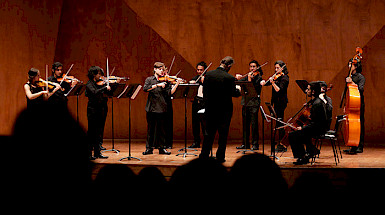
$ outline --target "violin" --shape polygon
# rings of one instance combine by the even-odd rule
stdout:
[[[124,80],[125,81],[130,79],[127,77],[110,76],[108,77],[110,78],[107,78],[103,76],[99,79],[100,80],[95,83],[100,86],[108,83],[112,84],[117,83],[121,82],[120,81],[120,80]]]
[[[45,79],[39,78],[39,81],[36,82],[36,86],[41,87],[47,87],[48,85],[48,89],[54,89],[56,87],[55,83],[48,81],[43,80]]]
[[[249,74],[253,77],[254,77],[260,74],[260,72],[258,71],[261,67],[265,66],[268,62],[268,61],[263,64],[257,67],[255,71],[253,72],[251,72],[247,73],[239,78],[240,79],[241,79],[249,75]]]
[[[186,80],[185,80],[181,78],[179,78],[175,76],[164,75],[164,76],[158,78],[159,81],[163,82],[167,82],[172,84],[176,84],[177,82],[177,80],[181,80],[181,83],[186,83]]]
[[[286,64],[283,66],[270,77],[266,82],[266,83],[270,81],[270,79],[273,79],[274,81],[278,79],[280,77],[284,75],[284,72],[282,72],[283,70],[286,66]]]
[[[84,83],[83,82],[73,76],[64,76],[57,79],[57,82],[58,80],[61,84],[63,81],[68,83],[70,84],[74,81],[76,81],[80,83]]]

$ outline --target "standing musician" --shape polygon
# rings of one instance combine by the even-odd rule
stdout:
[[[52,64],[52,76],[48,77],[48,81],[49,81],[60,84],[61,83],[60,87],[61,85],[62,90],[57,91],[50,97],[48,101],[52,104],[58,105],[67,109],[68,99],[65,95],[71,88],[77,84],[77,80],[75,80],[70,84],[65,81],[60,81],[58,81],[59,78],[63,78],[63,66],[60,62],[56,62]]]
[[[261,86],[262,76],[263,73],[261,68],[257,69],[260,65],[256,60],[252,60],[249,64],[249,72],[246,77],[242,78],[242,75],[238,74],[236,76],[237,79],[241,81],[247,81],[252,82],[257,93],[257,96],[253,97],[247,96],[248,95],[243,96],[241,101],[242,109],[243,136],[243,144],[239,147],[235,147],[238,149],[250,149],[250,144],[249,140],[250,134],[250,126],[251,124],[252,142],[252,150],[258,150],[259,146],[258,142],[259,140],[258,119],[258,115],[260,103],[260,97],[262,85]]]
[[[360,107],[360,130],[361,128],[360,135],[360,139],[358,147],[352,147],[348,150],[344,150],[345,153],[351,154],[362,153],[363,151],[364,146],[365,126],[365,121],[364,114],[365,110],[364,93],[364,88],[366,79],[365,78],[363,74],[362,76],[362,66],[361,61],[354,63],[353,59],[349,59],[349,67],[351,70],[351,77],[347,77],[346,79],[346,83],[352,83],[352,82],[358,86],[358,88],[360,95],[361,106]]]
[[[166,80],[160,81],[164,79],[164,71],[165,65],[161,62],[156,62],[154,65],[154,75],[146,78],[143,89],[144,91],[149,93],[145,109],[147,113],[146,115],[147,121],[147,131],[146,150],[143,155],[153,154],[153,148],[159,148],[159,154],[164,154],[168,155],[172,153],[166,150],[166,138],[167,132],[166,128],[167,124],[167,118],[169,109],[169,105],[171,102],[171,96],[176,90],[182,79],[177,79],[175,85],[172,87],[170,82]]]
[[[302,127],[297,127],[297,130],[289,133],[289,140],[292,150],[294,157],[299,159],[293,164],[300,165],[309,163],[309,158],[319,154],[319,150],[312,144],[312,138],[320,135],[325,133],[327,129],[328,124],[327,119],[326,106],[319,96],[321,93],[321,84],[318,82],[311,82],[308,86],[306,92],[308,97],[311,97],[311,101],[309,101],[310,107],[310,123]],[[304,146],[304,145],[306,145],[306,152]]]
[[[193,144],[188,148],[199,148],[200,146],[201,139],[200,134],[200,130],[202,130],[203,135],[205,134],[206,124],[203,113],[199,113],[197,112],[203,109],[204,109],[203,92],[203,82],[204,78],[203,75],[197,83],[196,81],[201,75],[205,70],[207,67],[207,65],[203,60],[196,65],[196,69],[197,75],[191,79],[189,83],[193,83],[191,84],[198,83],[199,85],[198,92],[196,96],[194,98],[192,105],[192,125],[194,140]]]
[[[42,105],[46,103],[44,102],[57,91],[61,88],[58,84],[44,81],[40,78],[40,72],[38,69],[32,68],[28,71],[28,81],[24,86],[24,90],[26,95],[27,103],[27,109],[31,109],[38,108]],[[49,93],[49,89],[44,89],[48,84],[54,89],[50,92]]]
[[[204,159],[208,158],[215,138],[217,130],[219,134],[218,147],[216,154],[216,159],[220,162],[225,162],[225,154],[227,141],[231,119],[232,118],[233,108],[232,97],[240,97],[240,87],[235,85],[235,78],[227,72],[231,69],[234,62],[233,57],[227,56],[221,60],[220,65],[216,70],[208,71],[205,76],[203,84],[203,95],[205,106],[205,115],[207,128],[204,137],[201,153],[199,157]]]
[[[101,152],[101,148],[100,143],[103,142],[103,138],[104,128],[106,120],[108,109],[107,103],[108,99],[107,92],[111,90],[111,87],[102,81],[101,78],[104,74],[103,69],[97,66],[91,66],[88,72],[88,76],[89,80],[86,85],[85,97],[88,97],[87,113],[88,123],[88,132],[87,134],[90,146],[90,159],[100,158],[105,159],[109,156],[103,156]],[[94,153],[94,156],[91,155],[93,149]]]
[[[274,63],[275,71],[277,74],[269,78],[267,81],[263,80],[261,81],[261,85],[267,86],[272,85],[272,94],[271,103],[276,113],[278,119],[283,120],[284,118],[284,112],[287,106],[288,101],[287,92],[289,81],[288,71],[286,65],[283,61],[279,60]],[[276,149],[276,152],[284,152],[288,149],[281,145],[279,143]],[[284,129],[279,129],[279,141],[281,141],[285,134]],[[283,125],[277,121],[276,126],[277,128]]]

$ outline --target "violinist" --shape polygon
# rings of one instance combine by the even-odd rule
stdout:
[[[201,137],[200,136],[200,130],[202,130],[203,135],[205,132],[206,124],[203,113],[199,113],[197,112],[203,109],[204,109],[203,92],[203,82],[204,76],[202,76],[198,82],[196,81],[206,69],[207,65],[203,60],[196,65],[196,69],[197,75],[192,78],[189,83],[193,84],[198,83],[199,85],[198,92],[196,96],[194,98],[192,105],[192,127],[194,139],[194,140],[193,144],[188,148],[200,148]]]
[[[90,158],[93,159],[100,158],[105,159],[109,157],[102,155],[101,150],[101,143],[103,142],[103,138],[104,128],[108,110],[107,101],[108,101],[108,97],[106,93],[112,88],[106,84],[101,85],[97,84],[100,80],[104,73],[103,69],[97,66],[91,66],[89,70],[87,75],[89,79],[86,85],[85,97],[88,97],[87,113],[88,125],[88,132],[87,134],[90,146],[91,152],[94,151],[94,156],[92,156],[90,152]]]
[[[274,63],[276,74],[269,78],[267,81],[263,80],[261,82],[261,86],[267,86],[272,85],[272,94],[271,103],[277,115],[277,119],[284,120],[284,113],[288,102],[287,91],[289,84],[289,80],[288,71],[286,65],[283,61],[279,60]],[[278,144],[277,149],[276,147],[276,152],[283,152],[287,150],[284,146]],[[284,129],[279,129],[279,143],[285,135]],[[283,125],[277,121],[276,126],[277,128]]]
[[[307,96],[311,98],[308,104],[310,105],[310,123],[306,125],[301,127],[297,127],[297,130],[289,133],[289,140],[292,150],[294,158],[298,158],[296,162],[293,163],[296,165],[301,165],[309,163],[309,158],[310,158],[320,153],[318,149],[312,144],[312,138],[320,135],[325,133],[327,129],[328,123],[327,119],[326,106],[319,96],[321,93],[321,86],[320,82],[314,81],[315,82],[310,82],[306,90]],[[305,150],[304,145],[306,145],[306,152]]]
[[[60,62],[56,62],[52,64],[52,76],[48,77],[48,81],[49,81],[60,84],[60,85],[62,89],[57,91],[50,97],[48,101],[52,104],[61,106],[62,107],[67,108],[68,98],[64,94],[68,93],[71,88],[77,84],[77,80],[74,80],[71,84],[66,82],[67,81],[58,81],[59,78],[63,78],[63,66]]]
[[[166,129],[167,123],[166,123],[169,110],[169,105],[171,102],[171,96],[176,90],[181,81],[179,78],[174,86],[170,83],[166,81],[159,81],[159,79],[165,75],[164,72],[165,67],[164,63],[160,62],[156,62],[154,65],[154,75],[146,78],[143,89],[146,92],[148,92],[148,97],[145,109],[147,113],[146,112],[147,126],[147,132],[146,149],[143,155],[153,154],[153,148],[159,148],[159,154],[164,154],[168,155],[172,153],[166,150],[166,137],[167,133]]]
[[[365,126],[365,121],[364,114],[365,110],[364,93],[364,88],[366,79],[362,73],[362,66],[361,61],[356,62],[352,59],[350,59],[348,65],[351,70],[351,77],[347,77],[345,81],[347,82],[345,83],[352,83],[357,84],[360,95],[361,106],[360,107],[360,139],[358,147],[352,147],[348,150],[344,150],[345,153],[351,154],[362,153],[363,151],[364,146]]]
[[[54,91],[50,92],[45,88],[46,82],[43,83],[42,79],[40,77],[40,72],[38,69],[32,68],[28,71],[28,81],[24,86],[24,90],[26,95],[27,101],[27,109],[31,109],[40,107],[42,105],[46,103],[44,102],[58,90],[61,89],[59,85],[55,83],[50,83]]]
[[[259,141],[258,118],[258,114],[260,103],[260,97],[262,85],[261,86],[262,76],[263,73],[261,68],[257,69],[260,65],[256,60],[252,60],[249,64],[249,74],[245,77],[241,79],[242,75],[238,74],[236,76],[237,79],[241,81],[247,81],[252,82],[257,93],[257,96],[253,97],[247,96],[246,95],[242,96],[241,104],[242,106],[242,113],[243,135],[243,144],[236,149],[250,149],[250,144],[249,140],[250,134],[250,127],[251,125],[252,141],[252,150],[258,150],[259,148],[258,139]]]

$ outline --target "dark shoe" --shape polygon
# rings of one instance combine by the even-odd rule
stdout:
[[[200,143],[196,142],[195,142],[190,146],[187,148],[200,148]]]
[[[97,155],[95,155],[95,158],[106,159],[109,157],[107,156],[105,156],[101,154]]]
[[[259,144],[255,144],[257,145],[253,145],[251,149],[252,150],[259,150]]]
[[[298,161],[294,162],[293,163],[293,164],[298,165],[302,165],[310,163],[309,162],[309,158],[307,157],[303,157],[305,158],[300,158],[296,160]]]
[[[353,155],[357,154],[357,147],[351,147],[350,149],[344,150],[342,151],[348,154]]]
[[[363,153],[363,148],[362,147],[358,147],[356,151],[356,153]]]
[[[238,147],[235,148],[237,149],[250,149],[250,146],[244,145],[244,144]]]
[[[142,153],[144,155],[153,154],[153,149],[146,149],[146,151]]]
[[[171,155],[170,154],[172,153],[170,152],[169,152],[165,149],[159,149],[159,154]]]

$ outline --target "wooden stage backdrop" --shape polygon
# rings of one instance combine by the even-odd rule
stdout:
[[[296,79],[323,80],[335,86],[330,93],[334,106],[334,115],[341,114],[342,110],[338,108],[340,96],[344,86],[348,60],[354,56],[356,46],[364,47],[363,72],[367,79],[365,89],[366,111],[366,141],[382,141],[385,136],[384,119],[385,89],[383,85],[385,66],[385,1],[373,0],[368,1],[322,0],[309,1],[305,0],[240,1],[232,0],[167,0],[60,0],[56,1],[42,0],[35,1],[11,0],[0,0],[0,100],[1,104],[0,119],[0,135],[11,135],[13,123],[19,112],[27,105],[22,85],[26,82],[28,68],[36,67],[44,74],[45,64],[51,65],[55,60],[64,63],[65,70],[74,64],[71,74],[86,82],[86,72],[91,65],[98,65],[104,68],[107,56],[110,62],[110,68],[116,67],[115,75],[130,77],[130,83],[144,83],[145,78],[152,75],[152,66],[155,61],[163,61],[169,66],[173,56],[177,58],[172,70],[172,75],[182,69],[180,76],[188,80],[195,75],[194,66],[200,61],[213,62],[212,70],[217,67],[221,58],[227,55],[234,56],[235,64],[229,73],[246,73],[250,59],[255,59],[262,63],[269,60],[269,65],[263,68],[265,79],[273,73],[273,63],[277,60],[282,60],[287,63],[291,82],[288,90],[289,102],[286,114],[286,119],[295,113],[305,101],[305,97],[295,83]],[[147,95],[141,92],[132,104],[132,117],[133,139],[143,139],[146,135],[145,106]],[[128,101],[114,99],[115,138],[128,138]],[[183,139],[184,125],[183,101],[174,100],[174,139]],[[234,113],[229,139],[240,139],[242,134],[240,97],[234,100]],[[86,107],[87,99],[84,95],[79,98],[80,123],[87,129]],[[105,138],[111,138],[111,111],[109,111],[105,133]],[[271,94],[271,87],[265,87],[262,93],[262,102],[269,101]],[[76,98],[70,98],[69,105],[71,112],[75,114],[76,106]],[[191,132],[191,106],[189,102],[188,128]],[[187,138],[193,138],[190,131]]]

